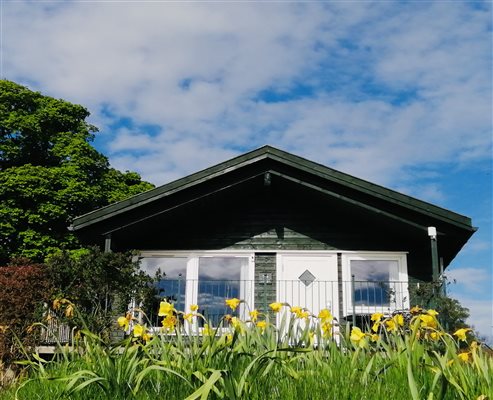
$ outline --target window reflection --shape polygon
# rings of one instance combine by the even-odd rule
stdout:
[[[175,308],[180,311],[185,311],[185,299],[187,258],[163,257],[157,258],[142,258],[140,261],[140,269],[152,277],[156,278],[156,282],[144,302],[144,309],[146,310],[149,321],[153,326],[160,326],[160,319],[157,315],[160,301],[165,300],[174,304]]]
[[[234,312],[225,305],[225,300],[229,298],[237,298],[242,299],[241,286],[241,269],[248,259],[244,258],[204,257],[199,259],[198,303],[200,307],[199,311],[215,326],[216,326],[224,315],[229,314],[233,315],[239,312],[239,309]]]
[[[366,306],[389,306],[394,294],[390,284],[391,279],[393,275],[397,270],[399,263],[395,260],[351,260],[351,273],[355,278],[354,299],[355,305]]]

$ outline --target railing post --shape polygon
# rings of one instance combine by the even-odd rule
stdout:
[[[351,276],[351,290],[352,310],[352,317],[353,327],[356,326],[356,316],[355,297],[355,276],[353,273]]]

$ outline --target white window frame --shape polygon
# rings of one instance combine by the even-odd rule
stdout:
[[[235,251],[216,251],[140,251],[138,258],[185,258],[187,262],[185,282],[185,312],[189,312],[191,304],[197,304],[198,294],[199,272],[199,262],[200,258],[247,258],[247,262],[242,267],[240,273],[240,281],[241,279],[252,283],[245,288],[246,292],[242,298],[248,306],[240,305],[239,309],[239,313],[244,320],[248,310],[254,308],[255,288],[255,277],[254,254],[252,251],[245,251],[241,250]],[[197,327],[195,325],[192,330],[197,331]],[[158,327],[152,327],[154,331]],[[198,331],[202,331],[201,327]]]
[[[344,252],[342,255],[342,278],[343,312],[344,316],[351,315],[354,310],[356,314],[370,314],[376,312],[381,312],[385,314],[389,314],[399,309],[409,309],[408,275],[407,262],[407,252]],[[390,271],[389,281],[394,282],[398,285],[398,289],[395,294],[394,304],[384,305],[355,305],[353,308],[353,295],[351,292],[351,282],[352,278],[351,269],[351,261],[397,261],[397,270]]]

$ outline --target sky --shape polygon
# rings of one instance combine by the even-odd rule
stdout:
[[[447,270],[450,294],[471,310],[470,323],[493,344],[492,267],[492,2],[476,1],[336,1],[332,2],[114,1],[0,1],[1,36],[0,76],[52,96],[83,105],[91,112],[90,122],[101,129],[94,143],[116,169],[138,171],[145,180],[160,185],[267,144],[471,217],[478,231]]]

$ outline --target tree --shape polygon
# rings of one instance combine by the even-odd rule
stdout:
[[[67,229],[74,217],[152,188],[152,184],[142,181],[138,173],[128,172],[123,173],[110,167],[108,159],[91,145],[98,128],[85,121],[90,114],[84,107],[43,95],[8,80],[0,80],[0,265],[15,256],[24,256],[40,262],[48,255],[61,248],[72,249],[78,247],[78,240]]]
[[[73,326],[89,328],[93,333],[108,334],[109,330],[116,320],[116,315],[122,315],[127,311],[128,305],[132,299],[139,301],[149,297],[154,287],[152,278],[139,269],[139,262],[131,252],[124,253],[104,252],[97,247],[68,251],[59,251],[47,258],[47,270],[54,293],[55,304],[61,321]],[[64,318],[67,306],[75,306],[75,312],[68,318]]]
[[[445,329],[449,332],[453,332],[460,328],[468,327],[466,321],[469,316],[469,310],[461,305],[459,301],[448,296],[444,292],[443,288],[449,284],[446,280],[442,280],[435,282],[423,282],[418,285],[410,287],[410,295],[413,305],[420,306],[426,308],[434,308],[439,314],[440,321]]]

